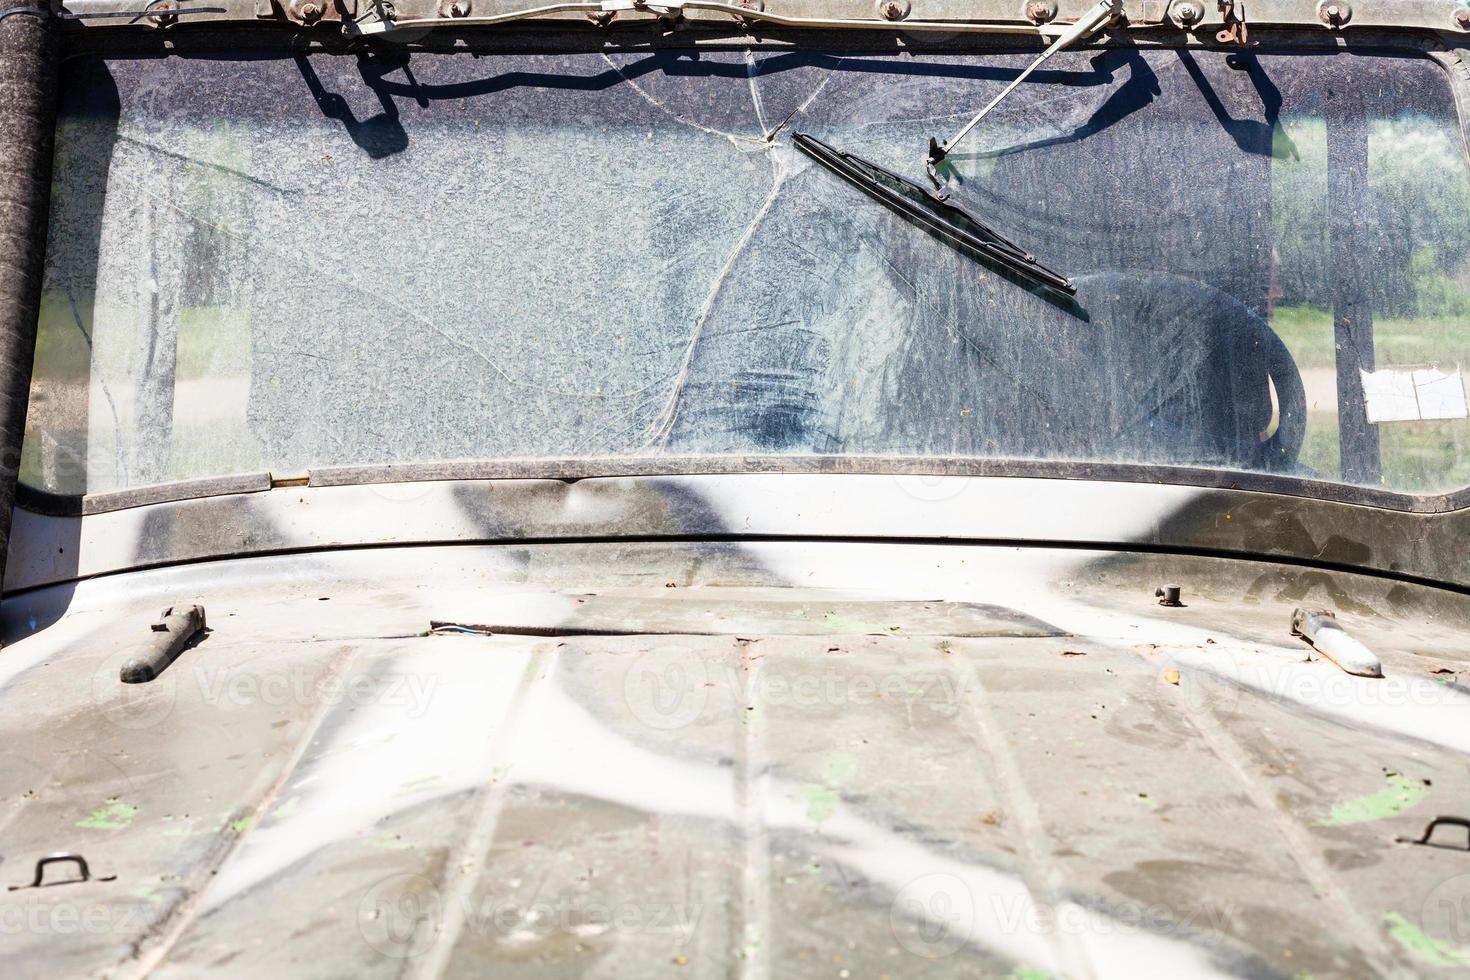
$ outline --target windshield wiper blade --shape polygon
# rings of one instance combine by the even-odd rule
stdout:
[[[857,155],[839,150],[808,134],[795,133],[792,142],[802,151],[824,166],[915,223],[1022,277],[1070,296],[1077,292],[1071,279],[1041,264],[1036,257],[979,219],[925,187]]]

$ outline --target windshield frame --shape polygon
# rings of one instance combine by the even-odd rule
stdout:
[[[1470,486],[1434,493],[1416,493],[1285,474],[1202,466],[1082,460],[884,455],[668,455],[567,458],[492,458],[312,467],[303,473],[279,474],[260,472],[195,478],[94,493],[62,494],[19,482],[16,505],[38,515],[81,516],[167,502],[299,486],[317,487],[451,480],[579,480],[600,477],[730,475],[749,473],[833,473],[908,476],[975,476],[1165,484],[1288,495],[1417,514],[1442,514],[1470,507]],[[891,31],[774,28],[732,38],[729,30],[685,23],[678,32],[664,33],[635,24],[609,33],[583,20],[574,25],[524,21],[505,27],[423,31],[410,38],[393,37],[393,46],[421,53],[644,52],[663,49],[769,50],[841,48],[861,53],[914,49],[898,27]],[[79,27],[74,17],[66,36],[66,56],[187,57],[226,51],[288,51],[292,53],[348,54],[360,49],[364,41],[322,31],[305,32],[285,25],[178,22],[164,31],[123,27]],[[1394,29],[1364,27],[1348,32],[1326,32],[1314,26],[1253,29],[1250,40],[1277,53],[1321,54],[1325,51],[1424,57],[1439,65],[1451,87],[1462,149],[1470,162],[1470,68],[1448,34],[1411,26]],[[1144,24],[1079,46],[1078,50],[1190,48],[1188,33]],[[970,33],[925,41],[922,51],[1025,51],[1026,40],[1011,34]],[[1423,4],[1411,2],[1414,15]]]

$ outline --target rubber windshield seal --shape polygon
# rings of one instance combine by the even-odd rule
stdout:
[[[1439,494],[1420,495],[1338,483],[1303,476],[1188,466],[1011,459],[849,455],[679,456],[470,460],[320,467],[311,470],[307,485],[314,488],[439,481],[555,480],[570,482],[596,478],[763,474],[826,474],[1049,479],[1089,482],[1149,483],[1294,496],[1413,514],[1445,514],[1470,507],[1470,487]],[[60,517],[80,517],[167,502],[270,490],[273,484],[269,472],[157,484],[89,495],[62,495],[19,484],[16,505],[32,513]]]

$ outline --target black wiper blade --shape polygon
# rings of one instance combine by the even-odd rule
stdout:
[[[1041,264],[1034,256],[979,219],[926,188],[860,156],[837,149],[808,134],[795,133],[792,141],[797,147],[827,168],[917,224],[1020,276],[1070,296],[1077,292],[1071,279]]]

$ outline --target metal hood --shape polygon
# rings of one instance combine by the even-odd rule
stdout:
[[[80,883],[70,862],[47,866],[44,886],[0,892],[8,976],[341,975],[366,976],[1335,976],[1398,975],[1468,963],[1451,914],[1470,867],[1463,851],[1408,844],[1433,816],[1464,811],[1470,697],[1456,682],[1470,657],[1463,598],[1383,579],[1238,560],[955,545],[659,542],[391,549],[248,559],[120,575],[6,598],[7,647],[0,665],[4,883],[29,885],[37,859],[58,851],[84,856],[94,880]],[[188,600],[208,607],[210,630],[151,684],[120,685],[117,669],[163,606]],[[1384,678],[1351,677],[1288,634],[1292,610],[1325,605],[1383,660]],[[1183,606],[1161,607],[1152,593],[1165,580],[1181,585]]]

